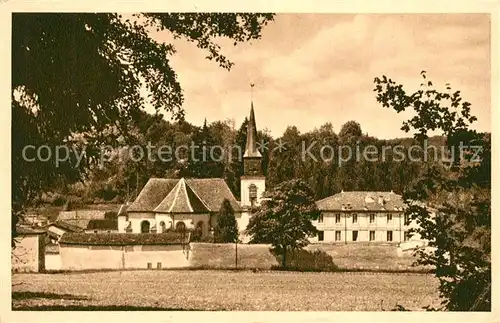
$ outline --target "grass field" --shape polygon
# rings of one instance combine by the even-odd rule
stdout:
[[[411,271],[420,272],[426,268],[420,267],[411,267],[415,259],[410,253],[398,257],[396,246],[392,245],[330,244],[315,244],[307,247],[310,250],[321,249],[331,255],[335,264],[341,269],[346,270],[364,270]],[[227,269],[235,267],[235,244],[192,243],[190,261],[191,267],[196,267],[216,269]],[[276,259],[269,251],[269,245],[258,245],[238,244],[238,267],[243,268],[249,268],[270,269],[272,265],[279,265]]]
[[[437,291],[437,282],[431,275],[410,273],[392,274],[386,273],[309,273],[268,271],[255,273],[251,271],[165,270],[161,271],[120,271],[85,273],[35,274],[13,274],[12,301],[13,310],[244,310],[335,311],[373,311],[390,310],[398,304],[412,310],[421,310],[424,305],[436,306],[439,302]]]
[[[199,267],[215,269],[229,269],[235,267],[235,245],[233,244],[191,243],[190,259],[189,260],[192,267]],[[268,245],[260,245],[238,244],[238,267],[243,268],[247,268],[270,269],[272,265],[276,265],[278,264],[274,256],[270,253]]]

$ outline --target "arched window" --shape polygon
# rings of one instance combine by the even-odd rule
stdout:
[[[146,220],[141,222],[141,233],[149,233],[150,231],[150,225],[149,221]]]
[[[252,207],[253,206],[257,198],[257,186],[255,184],[251,184],[249,187],[249,196]]]
[[[196,225],[195,229],[191,237],[192,241],[200,241],[203,235],[204,225],[203,221],[199,221]]]
[[[200,232],[201,232],[202,235],[204,231],[204,225],[203,221],[199,221],[196,226],[196,230]]]
[[[180,221],[182,222],[178,222],[176,225],[176,231],[178,231],[182,232],[186,230],[186,224],[185,226],[184,222]]]
[[[128,233],[132,233],[132,226],[130,221],[126,222],[125,228],[125,232]]]
[[[166,231],[166,226],[164,221],[161,221],[160,224],[160,233],[165,233]]]

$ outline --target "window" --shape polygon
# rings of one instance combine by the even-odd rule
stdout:
[[[324,231],[318,231],[318,241],[324,241]]]
[[[125,232],[130,233],[132,232],[132,227],[131,222],[129,222],[126,224],[125,231]]]
[[[369,234],[369,241],[374,241],[375,239],[375,231],[370,231]]]
[[[201,221],[198,221],[194,230],[191,234],[191,241],[199,242],[204,234],[204,222],[200,220]]]
[[[337,230],[339,231],[335,231],[335,241],[340,241],[341,239],[341,231]]]
[[[352,216],[352,221],[353,223],[357,223],[357,215],[355,212]]]
[[[149,233],[150,231],[150,225],[149,221],[142,221],[141,224],[141,233]]]
[[[392,241],[393,239],[393,232],[391,231],[387,231],[387,241]]]
[[[353,231],[352,234],[353,234],[352,239],[353,241],[357,241],[358,239],[358,231]]]
[[[410,238],[410,233],[407,231],[405,231],[404,234],[404,240],[405,242],[409,240]]]
[[[253,206],[257,198],[257,186],[255,184],[251,184],[249,187],[249,196],[252,207]]]
[[[202,234],[204,231],[204,225],[203,221],[198,221],[197,225],[196,226],[196,230],[200,231]]]
[[[390,223],[392,220],[392,215],[393,214],[389,213],[387,215],[387,223]]]
[[[165,233],[166,231],[166,226],[164,221],[161,221],[160,224],[160,233]]]
[[[370,223],[374,223],[375,221],[375,214],[371,213],[369,216],[369,221]]]
[[[323,214],[321,214],[318,219],[318,223],[323,223]]]
[[[182,222],[178,222],[176,225],[176,231],[182,232],[186,230],[186,224],[185,226],[184,222],[180,221]]]
[[[338,212],[335,216],[335,223],[340,223],[340,221],[341,217],[339,213]]]

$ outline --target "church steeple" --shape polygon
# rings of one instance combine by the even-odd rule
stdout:
[[[263,192],[265,191],[266,181],[262,167],[262,156],[257,147],[257,132],[253,102],[253,90],[254,84],[251,84],[252,94],[250,116],[247,125],[247,134],[245,151],[243,157],[243,175],[240,182],[241,188],[241,206],[245,208],[248,207],[258,206],[261,201]]]
[[[251,104],[250,117],[247,126],[247,134],[245,151],[243,157],[263,157],[260,153],[257,148],[257,132],[255,119],[255,115],[254,111],[253,102]]]

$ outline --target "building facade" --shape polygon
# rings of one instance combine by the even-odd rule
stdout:
[[[12,262],[11,267],[14,272],[43,272],[45,269],[45,253],[44,251],[47,238],[46,232],[43,230],[33,228],[25,226],[19,226],[16,230],[18,235],[14,240],[15,246],[11,254],[11,260]]]
[[[134,201],[126,210],[122,210],[118,215],[118,233],[161,233],[171,230],[193,230],[198,229],[204,237],[209,234],[211,228],[215,226],[218,213],[224,199],[229,200],[234,211],[236,219],[240,220],[244,214],[238,202],[223,179],[218,178],[200,179],[171,179],[151,178]]]
[[[217,222],[217,217],[223,201],[227,198],[233,209],[242,240],[245,241],[244,231],[249,223],[252,208],[259,205],[266,187],[264,174],[262,168],[262,156],[257,148],[257,133],[254,109],[252,101],[247,129],[246,147],[243,157],[244,172],[241,177],[241,201],[237,200],[223,178],[207,178],[203,179],[193,178],[170,179],[152,178],[148,181],[133,203],[121,207],[118,213],[118,233],[162,233],[169,230],[194,230],[201,233],[202,238],[210,235]]]
[[[316,203],[321,213],[320,217],[313,223],[319,231],[318,237],[311,238],[311,242],[326,243],[399,243],[406,242],[410,240],[419,240],[418,235],[410,235],[408,231],[412,228],[416,227],[416,223],[411,223],[404,215],[404,203],[401,196],[392,192],[353,191],[347,192],[342,192],[318,201]]]

